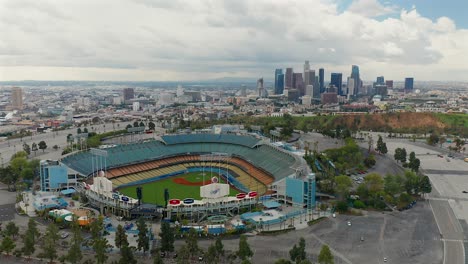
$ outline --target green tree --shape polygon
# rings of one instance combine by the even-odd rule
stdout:
[[[405,174],[405,189],[408,194],[415,194],[419,192],[419,177],[412,171],[406,170],[404,176]]]
[[[31,148],[31,149],[36,155],[37,149],[38,151],[38,147],[36,143],[32,143]]]
[[[22,251],[24,255],[29,257],[30,256],[35,252],[36,242],[40,235],[37,225],[34,219],[30,218],[29,217],[28,226],[28,227],[23,237],[23,246]]]
[[[253,252],[250,247],[248,243],[247,238],[245,235],[241,235],[240,237],[239,244],[239,248],[237,252],[237,255],[240,259],[245,260],[253,256]]]
[[[374,155],[370,155],[364,159],[364,165],[368,167],[369,168],[373,167],[376,163],[376,161]]]
[[[187,245],[183,245],[182,248],[181,246],[177,252],[177,264],[184,264],[189,263],[190,253],[189,248],[188,250]]]
[[[427,144],[432,145],[436,145],[439,141],[439,136],[433,133],[427,138]]]
[[[149,242],[148,229],[146,224],[143,218],[141,216],[137,221],[136,225],[138,230],[137,247],[138,250],[143,250],[143,252],[144,252],[148,251],[149,247]]]
[[[423,176],[420,182],[420,189],[422,193],[430,193],[432,192],[432,188],[430,180],[428,176],[426,175],[424,176]]]
[[[31,150],[30,146],[26,143],[23,143],[23,149],[29,156],[31,152]]]
[[[386,175],[384,179],[384,191],[388,194],[394,197],[398,194],[399,194],[403,191],[404,183],[403,178],[399,175]]]
[[[80,227],[76,218],[74,217],[73,222],[72,220],[71,226],[72,232],[71,245],[67,254],[65,257],[66,260],[73,264],[79,263],[82,259],[83,256],[81,250],[81,245],[83,241],[83,238],[81,232]]]
[[[344,212],[348,211],[348,203],[345,201],[338,201],[336,204],[336,210],[340,212]]]
[[[370,173],[364,177],[364,183],[367,187],[369,191],[369,194],[372,195],[382,191],[383,189],[384,183],[383,179],[381,175],[377,173]]]
[[[224,246],[220,237],[217,237],[215,243],[216,250],[218,255],[220,256],[224,256],[225,252],[224,250]]]
[[[160,252],[161,251],[157,250],[153,260],[153,264],[164,264],[163,260],[160,254]]]
[[[115,246],[118,248],[122,248],[120,247],[127,245],[128,247],[128,243],[127,236],[123,227],[119,224],[117,227],[115,234]]]
[[[77,130],[77,134],[81,134],[82,132],[81,128],[78,128]]]
[[[92,243],[92,247],[95,253],[95,257],[96,263],[101,264],[106,262],[108,258],[107,253],[108,243],[107,239],[102,236],[103,229],[104,227],[103,222],[103,218],[104,217],[100,216],[90,224],[91,237]]]
[[[174,250],[174,233],[172,229],[170,227],[169,223],[165,222],[162,222],[161,227],[161,234],[160,232],[161,240],[161,251],[166,252],[166,251],[173,252]]]
[[[138,121],[134,121],[133,126],[134,127],[139,127],[139,125]]]
[[[145,127],[145,124],[141,121],[139,124],[140,127]]]
[[[19,228],[14,222],[10,221],[8,223],[5,228],[4,234],[5,236],[16,237],[19,233]]]
[[[196,256],[200,250],[198,245],[197,232],[194,228],[191,228],[185,242],[186,242],[186,245],[189,252],[190,257]]]
[[[328,246],[329,245],[323,245],[319,254],[318,259],[319,263],[322,264],[334,264],[334,259],[330,249]]]
[[[58,227],[53,223],[52,223],[48,225],[45,233],[44,238],[41,244],[42,252],[38,255],[42,258],[45,258],[52,262],[58,257],[57,252],[57,241],[59,240]]]
[[[377,142],[377,146],[376,150],[380,153],[382,153],[383,147],[383,145],[384,143],[382,138],[379,134]]]
[[[16,246],[16,245],[13,240],[10,236],[5,236],[3,239],[1,244],[0,245],[0,250],[8,255],[13,251]]]
[[[44,152],[47,147],[47,145],[45,141],[41,141],[38,143],[39,149],[40,149]]]
[[[204,256],[205,263],[210,264],[216,264],[220,262],[219,256],[217,252],[216,246],[213,244],[209,246]]]
[[[96,263],[101,264],[105,263],[107,261],[108,257],[107,253],[107,249],[109,246],[107,239],[103,237],[99,237],[93,241],[93,247],[92,245],[93,251],[94,249]]]
[[[126,129],[132,128],[132,125],[128,124],[126,127]]]
[[[384,154],[388,153],[388,151],[386,143],[384,143],[382,144],[381,153]]]
[[[137,262],[135,258],[133,253],[132,248],[127,245],[123,245],[120,250],[121,257],[118,263],[121,264],[136,264]]]
[[[83,130],[83,133],[89,133],[88,128],[85,127]]]
[[[337,193],[339,198],[343,200],[344,199],[348,196],[350,188],[351,188],[353,183],[352,182],[351,178],[345,175],[340,175],[342,176],[336,176],[335,179],[336,188],[335,186],[336,193]]]
[[[305,244],[305,239],[302,237],[301,236],[298,246],[294,245],[293,248],[289,251],[290,257],[291,260],[297,262],[295,263],[299,263],[301,261],[306,259]]]

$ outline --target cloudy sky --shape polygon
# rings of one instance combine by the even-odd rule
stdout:
[[[344,77],[350,74],[352,64],[360,65],[363,80],[372,80],[380,74],[388,79],[401,80],[407,76],[413,76],[418,80],[447,80],[468,81],[468,20],[465,13],[468,8],[468,0],[306,0],[289,1],[279,0],[103,0],[0,0],[0,81],[13,80],[144,80],[167,81],[203,80],[225,77],[239,77],[256,78],[261,76],[272,81],[275,68],[293,67],[300,72],[305,59],[309,60],[313,69],[325,68],[328,80],[330,72],[343,72]]]

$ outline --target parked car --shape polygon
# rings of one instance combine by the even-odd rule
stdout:
[[[65,232],[61,232],[60,235],[61,238],[64,239],[68,237],[69,235],[69,233]]]

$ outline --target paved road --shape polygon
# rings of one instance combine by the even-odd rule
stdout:
[[[423,171],[427,174],[432,174],[455,175],[467,175],[467,171],[465,170],[439,170],[431,169],[427,169]]]

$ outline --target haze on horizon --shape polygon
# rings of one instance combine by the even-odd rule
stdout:
[[[459,17],[453,10],[464,11],[468,6],[463,0],[447,1],[443,4],[458,7],[430,13],[432,2],[413,0],[416,6],[403,5],[405,1],[345,0],[251,1],[247,0],[225,1],[196,0],[190,1],[141,0],[57,1],[6,0],[0,3],[0,81],[23,80],[79,80],[184,81],[213,79],[227,77],[273,79],[274,69],[292,67],[301,73],[304,60],[309,60],[313,69],[324,68],[328,77],[331,72],[342,72],[344,77],[350,74],[352,64],[360,65],[363,80],[371,80],[380,75],[398,81],[410,76],[418,80],[437,80],[468,81],[468,36],[468,23],[451,17]],[[426,12],[421,14],[419,7]]]

